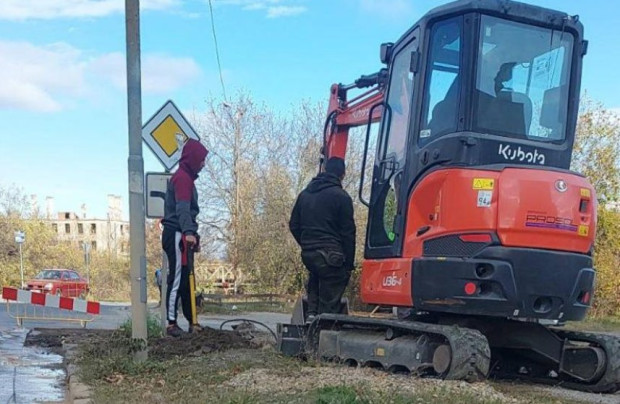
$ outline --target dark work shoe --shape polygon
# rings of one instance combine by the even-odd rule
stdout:
[[[166,330],[166,334],[169,336],[176,337],[181,337],[184,333],[184,332],[177,324],[173,324],[168,326]]]

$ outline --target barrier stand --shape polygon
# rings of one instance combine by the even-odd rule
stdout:
[[[79,322],[83,328],[97,316],[100,312],[100,302],[88,301],[81,299],[64,297],[14,288],[3,287],[2,292],[2,296],[6,301],[8,315],[17,321],[18,326],[23,326],[24,320],[47,321],[56,321]]]

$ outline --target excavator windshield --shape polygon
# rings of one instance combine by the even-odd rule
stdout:
[[[419,140],[422,145],[443,135],[463,130],[484,134],[497,135],[536,141],[562,143],[567,136],[568,112],[574,37],[570,32],[521,23],[487,15],[480,15],[479,29],[471,45],[464,46],[463,35],[463,17],[455,17],[433,24],[429,43],[425,95],[422,108],[422,118]],[[463,128],[459,122],[459,113],[467,113],[470,117]],[[462,94],[462,87],[470,82],[474,84]]]
[[[568,95],[573,44],[573,36],[566,32],[548,29],[484,15],[481,17],[475,78],[473,129],[476,132],[497,134],[543,141],[561,141],[566,137]]]

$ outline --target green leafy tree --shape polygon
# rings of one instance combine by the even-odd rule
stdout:
[[[594,252],[594,264],[597,271],[597,279],[593,315],[620,315],[620,278],[617,273],[620,266],[620,215],[617,210],[620,187],[620,117],[611,110],[604,108],[603,105],[585,97],[582,101],[571,168],[585,175],[593,185],[596,191],[598,200],[598,221]]]

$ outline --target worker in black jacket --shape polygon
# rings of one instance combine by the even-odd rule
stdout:
[[[307,286],[307,321],[311,321],[319,313],[339,313],[341,299],[350,277],[350,272],[354,269],[356,226],[355,228],[352,199],[342,187],[345,170],[344,160],[340,158],[331,158],[326,162],[324,171],[314,178],[298,197],[293,209],[289,225],[292,234],[302,249],[301,258],[309,273],[309,278]]]

